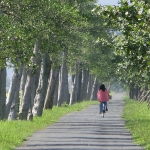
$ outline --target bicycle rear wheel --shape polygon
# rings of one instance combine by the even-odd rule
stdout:
[[[103,105],[102,109],[103,107],[102,115],[103,119],[105,114],[105,108],[106,110],[105,106],[106,108],[105,103],[103,103]]]
[[[104,119],[105,111],[106,110],[103,110],[102,112],[102,116]]]

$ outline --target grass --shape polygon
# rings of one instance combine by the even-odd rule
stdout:
[[[15,147],[20,145],[27,137],[31,135],[34,131],[39,130],[57,121],[59,118],[67,113],[75,111],[79,111],[87,107],[91,104],[97,104],[97,101],[82,101],[84,102],[73,104],[75,105],[65,105],[65,104],[60,107],[53,107],[53,109],[51,110],[45,110],[43,113],[42,117],[34,117],[34,120],[32,121],[0,121],[0,150],[10,150],[15,148]]]
[[[147,104],[146,102],[141,103],[137,101],[133,100],[130,100],[130,99],[126,97],[124,98],[125,104],[123,111],[123,118],[125,119],[126,123],[125,125],[128,130],[129,130],[132,135],[133,139],[135,143],[141,145],[146,150],[150,150],[150,109],[148,109]]]

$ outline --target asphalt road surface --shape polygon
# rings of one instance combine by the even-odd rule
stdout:
[[[109,102],[108,107],[108,111],[103,119],[102,114],[99,114],[98,105],[92,105],[85,109],[65,115],[62,117],[55,123],[42,130],[33,133],[31,137],[27,138],[27,141],[24,142],[23,145],[14,150],[143,150],[143,148],[133,143],[130,133],[125,129],[124,125],[124,121],[121,117],[123,106],[124,104],[122,100],[122,94],[114,94],[113,99]]]

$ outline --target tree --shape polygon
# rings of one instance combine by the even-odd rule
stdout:
[[[2,20],[1,24],[3,33],[2,34],[2,44],[0,48],[3,50],[3,53],[0,52],[0,56],[5,61],[2,61],[1,66],[5,66],[6,58],[8,62],[12,63],[15,69],[19,67],[23,66],[23,73],[21,85],[20,105],[19,114],[19,119],[23,120],[32,119],[32,114],[40,116],[42,115],[43,108],[48,109],[53,107],[54,98],[59,102],[58,107],[64,102],[69,103],[68,80],[68,74],[75,76],[74,87],[71,96],[71,103],[86,99],[88,92],[88,97],[91,97],[90,93],[95,91],[97,82],[93,85],[93,83],[89,83],[90,77],[91,75],[95,81],[100,80],[105,76],[108,81],[110,73],[109,67],[111,56],[110,49],[104,44],[102,37],[104,37],[109,41],[108,30],[102,26],[103,22],[103,18],[99,17],[91,12],[95,5],[93,0],[79,1],[61,0],[63,1],[51,0],[53,1],[46,0],[34,1],[20,1],[16,0],[12,1],[8,0],[1,3],[1,16]],[[44,57],[46,53],[49,58],[50,56],[51,63],[49,67],[51,67],[49,82],[47,92],[45,90],[47,78],[44,78],[46,69],[44,64]],[[100,74],[99,70],[105,69],[108,68],[106,74],[104,71]],[[73,72],[69,72],[69,67],[73,67]],[[59,84],[56,82],[59,72]],[[93,90],[88,87],[89,84],[93,86]],[[7,103],[12,105],[12,99]],[[60,71],[55,69],[60,67],[61,65]],[[51,92],[56,91],[54,96]],[[57,66],[54,65],[57,60]],[[8,28],[8,32],[6,32],[7,26]],[[95,98],[92,95],[91,99]],[[41,60],[43,60],[41,65]],[[55,77],[53,78],[54,73]],[[103,28],[103,30],[99,30]]]
[[[9,89],[7,98],[6,103],[5,117],[7,120],[9,116],[10,120],[13,120],[17,118],[18,107],[19,95],[20,82],[22,74],[22,70],[23,70],[22,66],[18,69],[14,68],[11,80],[11,83]],[[11,113],[10,111],[11,109]]]
[[[95,8],[95,12],[104,16],[106,23],[108,27],[116,29],[115,35],[113,35],[112,40],[112,46],[115,51],[116,59],[116,61],[119,57],[119,61],[117,63],[116,71],[118,75],[120,75],[119,79],[125,82],[123,83],[128,85],[128,86],[136,88],[135,86],[145,86],[145,84],[149,84],[149,66],[150,68],[149,61],[149,51],[150,47],[149,38],[149,20],[150,18],[149,13],[150,15],[149,9],[150,5],[149,1],[141,0],[143,1],[131,0],[130,2],[126,0],[121,0],[119,6],[113,6],[99,7]]]
[[[5,117],[5,109],[6,95],[6,68],[1,68],[0,71],[0,82],[1,80],[0,89],[0,120],[4,119]]]
[[[48,82],[49,75],[50,69],[50,63],[49,56],[46,54],[44,54],[42,60],[41,64],[41,68],[39,80],[37,89],[36,90],[36,94],[34,100],[33,109],[32,107],[33,115],[36,116],[41,116],[43,111],[45,96],[46,98],[46,93]]]

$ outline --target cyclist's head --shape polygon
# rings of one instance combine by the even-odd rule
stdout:
[[[99,88],[99,90],[105,91],[105,89],[106,89],[104,84],[101,84]]]

